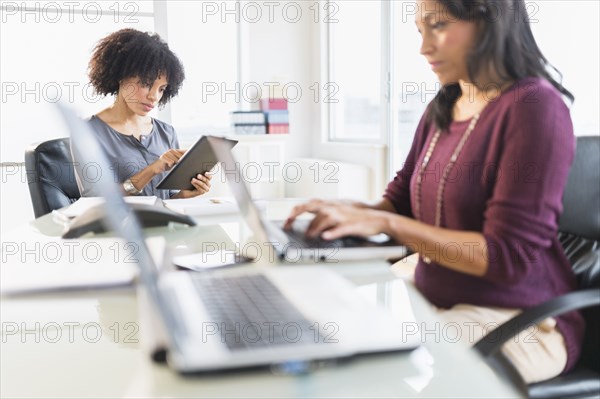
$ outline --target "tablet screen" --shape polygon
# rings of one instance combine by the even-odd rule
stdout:
[[[158,189],[173,189],[177,190],[190,189],[194,189],[190,180],[198,174],[203,174],[210,171],[219,162],[206,136],[202,136],[185,153],[161,181],[157,186]],[[229,143],[232,149],[238,142],[234,140],[224,139]]]

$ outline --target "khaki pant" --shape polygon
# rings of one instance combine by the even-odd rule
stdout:
[[[563,336],[556,328],[556,321],[551,317],[536,326],[525,330],[514,338],[510,339],[502,348],[503,353],[511,360],[527,383],[531,383],[550,379],[560,374],[566,366],[567,358],[567,351]],[[449,322],[457,323],[462,333],[460,341],[473,346],[478,340],[504,322],[522,311],[515,309],[492,308],[463,304],[459,304],[449,309],[434,309],[438,314]]]

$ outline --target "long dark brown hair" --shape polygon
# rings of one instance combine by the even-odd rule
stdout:
[[[539,48],[533,36],[524,0],[438,0],[439,3],[445,6],[448,14],[457,19],[472,21],[479,25],[479,38],[467,58],[467,68],[470,80],[477,86],[477,78],[491,62],[501,82],[515,81],[527,77],[541,77],[547,80],[560,92],[572,102],[575,97],[561,84],[562,74],[548,62]],[[428,111],[427,120],[434,123],[439,129],[446,130],[452,121],[452,111],[454,104],[461,94],[461,89],[457,82],[442,87],[430,105]],[[558,80],[553,75],[557,76]]]

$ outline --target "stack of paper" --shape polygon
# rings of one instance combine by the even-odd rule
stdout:
[[[0,270],[0,295],[19,295],[38,292],[84,289],[129,285],[134,282],[139,272],[139,267],[136,255],[140,250],[138,243],[128,242],[116,237],[111,237],[88,240],[42,240],[35,243],[36,251],[25,251],[15,243],[15,247],[6,244],[6,250],[3,255]],[[166,243],[164,237],[151,237],[146,239],[146,245],[157,268],[164,266]]]
[[[137,261],[134,255],[138,250],[135,243],[127,243],[118,238],[97,238],[93,240],[50,240],[35,243],[36,251],[26,252],[18,246],[14,248],[7,246],[7,250],[3,257],[0,272],[0,291],[3,295],[52,290],[101,287],[132,284],[138,272]]]
[[[164,205],[168,208],[180,213],[193,216],[206,216],[228,214],[239,213],[239,208],[236,202],[231,198],[213,198],[209,199],[200,197],[194,197],[196,198],[164,200]],[[260,207],[260,203],[256,204]]]
[[[59,211],[61,215],[71,218],[79,216],[88,210],[105,202],[103,197],[82,197],[64,210]],[[163,201],[159,198],[155,196],[124,196],[125,202],[132,204],[142,204],[154,206],[163,206]]]

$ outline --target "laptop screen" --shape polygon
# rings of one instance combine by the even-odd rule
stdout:
[[[124,200],[121,189],[115,180],[109,161],[89,125],[83,120],[78,117],[69,109],[59,102],[58,107],[70,131],[71,141],[71,149],[75,159],[82,160],[86,162],[94,163],[94,168],[100,171],[98,177],[94,180],[100,194],[105,198],[103,219],[107,226],[126,241],[135,245],[137,252],[131,255],[137,260],[140,273],[141,281],[148,290],[149,295],[159,305],[161,301],[157,291],[158,270],[146,245],[141,225],[132,209]]]
[[[239,165],[234,158],[229,143],[224,139],[212,136],[208,136],[209,142],[218,160],[222,163],[222,167],[230,187],[243,216],[251,230],[257,235],[257,240],[265,245],[269,244],[272,245],[272,240],[269,239],[268,226],[263,222],[258,209],[254,203],[252,197],[248,188],[244,181]]]

